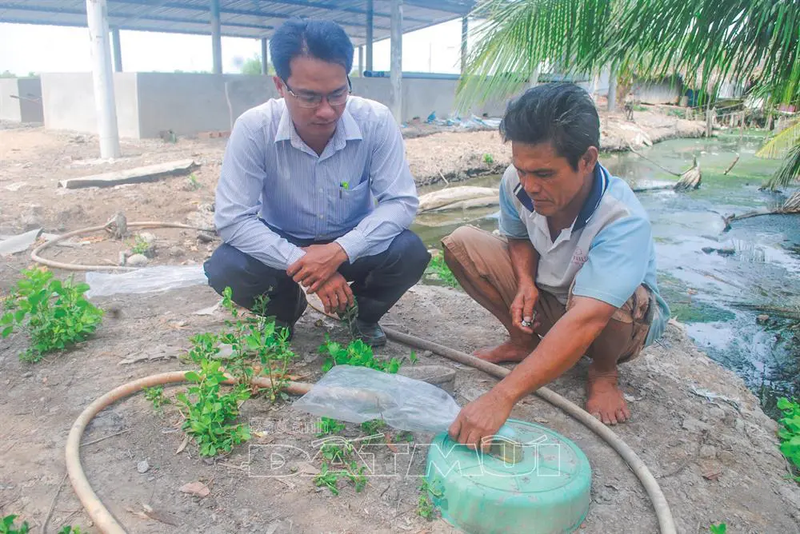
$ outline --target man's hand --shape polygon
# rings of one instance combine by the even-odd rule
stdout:
[[[354,305],[354,297],[351,289],[345,278],[339,272],[335,272],[332,276],[322,283],[316,293],[322,302],[326,313],[333,313],[337,311],[344,312],[348,307]]]
[[[287,274],[292,277],[294,281],[306,287],[309,293],[316,293],[323,283],[327,281],[348,258],[344,250],[338,243],[333,242],[325,245],[312,245],[303,248],[305,255],[287,268]]]
[[[463,408],[448,430],[450,437],[474,450],[481,447],[483,451],[488,451],[491,442],[488,438],[485,442],[481,440],[495,435],[508,418],[514,404],[513,400],[501,390],[496,387]]]
[[[522,332],[527,334],[532,335],[540,323],[535,320],[535,306],[539,298],[539,292],[534,283],[530,282],[519,285],[516,297],[510,306],[510,310],[513,326]]]

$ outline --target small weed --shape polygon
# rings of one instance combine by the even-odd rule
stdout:
[[[726,534],[727,530],[727,528],[726,523],[722,523],[715,525],[711,525],[709,528],[709,532],[712,534]]]
[[[335,434],[345,429],[345,424],[337,420],[330,418],[326,417],[322,417],[318,424],[319,431],[316,435],[317,439],[328,435]]]
[[[0,534],[28,534],[30,530],[28,523],[24,522],[18,527],[14,526],[14,522],[17,517],[16,515],[9,515],[4,517],[0,523]]]
[[[413,433],[409,431],[400,431],[402,432],[398,432],[395,436],[395,440],[399,442],[399,441],[410,442],[414,442],[415,439]]]
[[[433,255],[429,264],[425,272],[425,276],[429,278],[441,281],[447,286],[455,288],[459,287],[459,284],[452,272],[445,262],[444,257],[442,253],[438,253]]]
[[[790,400],[787,398],[780,398],[777,403],[777,407],[783,412],[783,417],[778,420],[781,427],[778,432],[779,437],[781,440],[780,450],[784,455],[793,465],[796,473],[800,468],[800,404],[794,400]],[[795,480],[800,482],[800,476],[796,476]]]
[[[74,527],[67,525],[68,526],[63,526],[58,532],[58,534],[82,534],[80,527]]]
[[[411,363],[413,365],[417,363],[418,359],[416,352],[412,351],[411,352],[409,356],[409,360]]]
[[[322,372],[327,372],[335,365],[346,365],[366,367],[382,371],[393,374],[398,372],[402,362],[396,358],[393,358],[387,362],[375,359],[372,348],[360,340],[356,340],[349,343],[346,347],[337,342],[331,340],[326,333],[326,341],[319,348],[320,352],[326,355],[325,361],[322,367]]]
[[[163,386],[153,386],[155,387],[144,388],[144,391],[146,400],[152,403],[154,410],[161,413],[163,405],[171,404],[171,401],[163,394]]]
[[[151,247],[150,243],[148,241],[137,235],[134,242],[130,247],[131,254],[136,254],[147,255],[150,253]]]
[[[187,188],[191,190],[197,190],[203,187],[202,186],[202,185],[198,180],[195,174],[191,173],[187,178]]]
[[[94,332],[101,321],[103,312],[88,301],[84,295],[90,288],[87,284],[76,284],[70,279],[63,282],[53,278],[52,272],[36,269],[23,271],[23,278],[19,280],[16,287],[5,301],[4,308],[5,314],[0,317],[0,333],[3,338],[8,337],[14,330],[16,325],[27,331],[32,345],[19,358],[25,361],[38,362],[45,354],[67,349],[85,340]]]
[[[339,495],[339,491],[337,487],[340,473],[338,472],[331,472],[327,463],[323,463],[321,467],[320,473],[315,476],[314,482],[317,487],[325,486],[330,490],[333,495]]]
[[[483,155],[483,161],[488,165],[490,165],[494,163],[494,159],[492,155],[488,153],[487,153]]]
[[[324,459],[335,464],[339,464],[344,465],[352,456],[355,450],[350,442],[346,441],[329,442],[322,444],[321,453]]]
[[[425,479],[423,480],[419,488],[420,492],[417,511],[420,516],[430,521],[436,517],[436,510],[429,495],[437,497],[441,497],[442,493],[434,490]]]
[[[375,435],[381,433],[388,425],[381,419],[374,419],[376,420],[367,421],[361,424],[361,430],[369,436]]]
[[[348,470],[346,474],[348,478],[354,485],[356,493],[360,493],[365,488],[367,483],[367,479],[364,473],[366,466],[357,466],[356,461],[351,461],[348,465]]]

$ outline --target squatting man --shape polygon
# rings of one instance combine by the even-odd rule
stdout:
[[[466,292],[499,320],[509,333],[509,340],[497,347],[478,351],[477,356],[492,363],[519,362],[512,372],[491,390],[463,408],[450,430],[451,436],[463,444],[487,446],[485,438],[495,434],[520,399],[562,375],[585,355],[589,357],[586,410],[608,425],[626,421],[631,415],[617,383],[617,365],[631,360],[662,334],[670,311],[658,292],[654,246],[648,216],[625,180],[612,176],[598,161],[600,122],[594,103],[586,92],[573,84],[546,84],[530,89],[509,105],[500,127],[504,141],[511,141],[512,163],[502,177],[500,189],[500,237],[473,227],[461,227],[443,240],[445,260]]]
[[[343,313],[357,301],[358,316],[351,323],[352,335],[372,346],[384,346],[387,337],[377,322],[421,276],[431,257],[420,239],[408,229],[419,207],[416,188],[406,160],[401,132],[387,106],[351,95],[349,75],[353,61],[353,45],[341,27],[332,22],[293,19],[278,27],[269,44],[275,72],[274,83],[280,96],[245,112],[236,121],[226,150],[216,194],[215,225],[224,242],[204,265],[209,284],[219,293],[230,286],[234,302],[251,310],[260,295],[270,298],[265,313],[276,318],[276,324],[290,331],[308,306],[304,290],[318,295],[327,312]]]

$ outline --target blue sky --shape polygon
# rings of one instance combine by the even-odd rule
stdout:
[[[18,75],[26,75],[30,72],[78,72],[91,70],[88,29],[80,28],[10,24],[0,24],[0,72],[8,70]],[[121,31],[124,71],[210,71],[212,67],[211,40],[209,36],[186,35],[145,32]],[[459,73],[461,23],[460,19],[403,35],[403,71],[455,73]],[[260,53],[259,40],[222,37],[223,71],[229,73],[239,72],[242,61]],[[374,44],[373,61],[375,70],[389,70],[389,40]]]

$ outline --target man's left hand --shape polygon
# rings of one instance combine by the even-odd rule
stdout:
[[[508,418],[514,405],[513,400],[502,391],[496,387],[463,408],[448,430],[450,437],[474,450],[481,447],[484,452],[489,450],[491,442],[488,438],[484,443],[483,438],[493,437]]]
[[[287,274],[292,277],[294,281],[306,287],[309,293],[315,293],[324,282],[329,279],[342,263],[348,259],[347,255],[344,250],[338,243],[333,242],[325,245],[311,245],[303,248],[305,255],[287,268]]]

